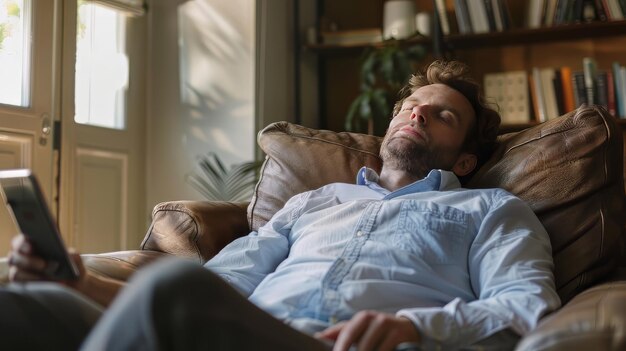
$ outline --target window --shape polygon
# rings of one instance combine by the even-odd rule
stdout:
[[[129,79],[129,65],[125,47],[126,29],[126,15],[109,7],[79,0],[78,5],[76,68],[75,87],[75,116],[74,120],[78,123],[124,130],[126,123],[126,96]]]
[[[30,37],[31,23],[30,19],[32,10],[31,11],[30,0],[0,0],[0,78],[2,81],[0,85],[0,104],[5,104],[26,107],[30,105],[30,80],[31,46]]]

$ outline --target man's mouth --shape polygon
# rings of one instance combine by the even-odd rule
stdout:
[[[426,140],[425,136],[423,132],[409,125],[406,125],[401,128],[396,132],[394,136],[399,136],[401,137],[406,135],[407,136],[411,139],[419,140],[424,141]]]

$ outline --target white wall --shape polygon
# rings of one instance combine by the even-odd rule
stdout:
[[[215,152],[228,164],[252,160],[254,156],[256,134],[254,114],[255,58],[255,0],[152,0],[149,9],[149,54],[147,156],[147,207],[152,208],[157,202],[185,199],[201,199],[199,193],[185,182],[185,175],[195,170],[197,157],[211,151]]]

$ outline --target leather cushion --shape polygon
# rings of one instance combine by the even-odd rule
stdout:
[[[623,183],[621,133],[612,117],[604,110],[594,107],[584,107],[558,118],[522,131],[500,136],[494,154],[469,182],[469,187],[480,188],[500,187],[506,189],[529,203],[550,234],[555,260],[555,277],[559,295],[565,301],[605,276],[616,267],[620,252]],[[381,138],[367,135],[311,129],[283,122],[270,125],[259,133],[258,142],[267,156],[253,198],[248,208],[248,220],[253,231],[263,224],[293,195],[333,182],[354,182],[357,170],[364,165],[379,170],[382,164],[378,156]]]

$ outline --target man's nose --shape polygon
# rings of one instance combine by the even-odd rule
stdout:
[[[414,119],[418,124],[422,125],[426,125],[427,121],[427,109],[428,107],[424,105],[420,105],[413,107],[410,118],[413,122]]]

